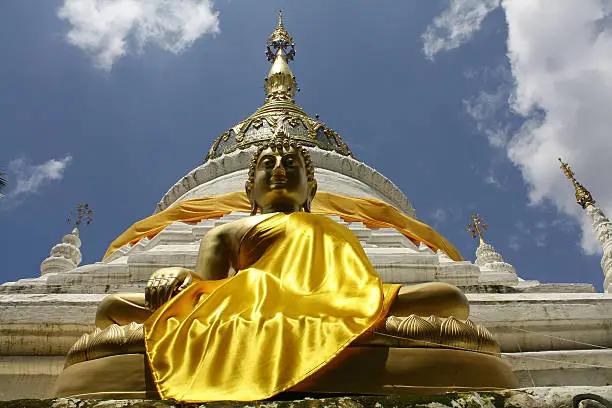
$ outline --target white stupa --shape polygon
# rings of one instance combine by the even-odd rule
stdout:
[[[81,246],[81,241],[79,237],[79,230],[75,227],[70,234],[65,235],[62,239],[62,242],[56,245],[51,249],[49,257],[43,260],[40,267],[41,275],[52,273],[57,273],[66,272],[75,269],[80,263],[83,258],[79,249]]]
[[[481,273],[479,281],[490,285],[503,285],[514,286],[518,284],[518,277],[513,266],[505,262],[501,254],[498,253],[493,246],[485,242],[483,235],[483,229],[487,230],[487,224],[484,224],[482,219],[476,214],[472,214],[472,222],[468,224],[467,230],[472,233],[473,238],[479,238],[479,245],[476,251],[476,257],[475,264],[480,267]]]

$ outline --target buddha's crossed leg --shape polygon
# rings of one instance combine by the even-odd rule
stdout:
[[[442,318],[451,316],[463,320],[467,319],[469,312],[469,306],[468,301],[464,294],[455,286],[440,282],[430,282],[418,284],[402,286],[390,309],[388,314],[399,317],[406,317],[412,314],[423,316],[435,315]],[[145,295],[141,293],[120,293],[108,296],[102,301],[97,310],[95,323],[97,327],[104,328],[113,324],[126,325],[132,322],[143,323],[153,312],[145,307]]]

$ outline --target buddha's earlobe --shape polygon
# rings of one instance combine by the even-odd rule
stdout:
[[[250,200],[251,209],[250,214],[252,216],[257,214],[258,210],[258,208],[255,202],[256,201]]]
[[[252,186],[248,181],[245,186],[245,192],[250,204],[251,209],[250,214],[252,216],[257,214],[258,210],[257,204],[252,196]]]
[[[314,181],[309,182],[308,196],[306,200],[303,205],[303,208],[304,212],[311,212],[311,206],[312,200],[313,200],[317,190],[317,184],[316,180],[312,180]]]

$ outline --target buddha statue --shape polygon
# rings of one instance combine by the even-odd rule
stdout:
[[[143,293],[110,294],[99,306],[96,317],[97,332],[83,337],[69,353],[67,367],[58,382],[58,396],[152,396],[186,402],[266,399],[286,391],[392,393],[420,390],[439,392],[469,388],[505,388],[517,386],[509,367],[498,358],[499,348],[489,332],[468,320],[468,301],[458,288],[438,281],[411,285],[382,284],[354,233],[326,216],[309,212],[318,187],[308,150],[281,134],[257,147],[250,164],[246,189],[252,215],[211,229],[202,240],[194,272],[184,268],[162,268],[152,274]]]
[[[96,327],[104,328],[112,324],[124,325],[134,322],[142,323],[156,310],[178,293],[195,281],[214,281],[223,282],[257,260],[268,247],[259,244],[252,251],[241,248],[253,234],[252,229],[269,218],[298,213],[303,217],[313,218],[337,228],[342,228],[338,224],[310,213],[310,207],[317,189],[313,166],[308,151],[289,139],[275,138],[260,146],[253,155],[245,188],[251,207],[251,217],[243,218],[217,227],[208,232],[200,247],[195,272],[182,268],[163,268],[155,272],[149,280],[144,294],[132,293],[110,295],[99,305],[96,317]],[[432,282],[401,287],[390,311],[394,316],[406,316],[413,314],[428,316],[433,314],[442,317],[454,316],[459,319],[467,319],[469,310],[467,298],[457,287],[442,282]],[[342,227],[347,235],[344,239],[354,244],[354,238],[346,228]],[[361,257],[365,256],[360,244],[354,248]]]
[[[229,131],[215,142],[206,160],[215,159],[231,148],[245,149],[255,145],[244,193],[237,192],[181,202],[133,225],[111,244],[107,256],[121,246],[154,235],[175,221],[193,222],[234,212],[250,212],[251,216],[214,227],[202,238],[194,271],[180,267],[160,268],[149,277],[144,293],[113,294],[105,298],[98,307],[95,322],[97,329],[78,340],[67,354],[65,369],[56,381],[56,397],[159,398],[187,402],[267,399],[286,392],[389,394],[517,387],[517,382],[509,366],[499,358],[499,347],[487,329],[470,321],[467,297],[456,287],[439,281],[409,285],[383,284],[354,233],[326,215],[334,215],[375,228],[395,228],[410,239],[444,251],[453,259],[462,260],[457,251],[432,229],[381,201],[344,196],[324,191],[318,193],[315,172],[307,147],[317,146],[349,156],[350,151],[337,135],[306,115],[293,101],[297,83],[286,62],[294,56],[293,41],[285,29],[280,20],[268,43],[267,56],[273,63],[265,84],[266,103],[240,126],[240,137]],[[247,138],[247,129],[255,129]]]

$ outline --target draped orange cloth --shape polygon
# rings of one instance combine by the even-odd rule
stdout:
[[[386,285],[387,298],[383,293],[383,286],[354,234],[345,227],[322,215],[300,212],[276,214],[252,227],[242,240],[238,256],[239,270],[233,277],[216,282],[206,281],[195,282],[155,312],[145,323],[145,335],[147,354],[157,388],[162,398],[186,402],[198,402],[232,400],[245,401],[265,399],[294,386],[314,374],[340,354],[351,342],[371,328],[386,314],[399,285]]]
[[[362,198],[350,197],[323,191],[318,191],[312,204],[312,212],[316,214],[333,215],[339,216],[348,222],[362,222],[369,228],[394,228],[418,245],[421,241],[434,250],[440,249],[452,259],[458,261],[463,260],[458,251],[445,239],[429,226],[404,214],[389,204],[373,198]],[[169,225],[176,221],[189,222],[197,222],[204,219],[220,217],[231,212],[250,212],[250,205],[244,192],[236,192],[217,196],[183,201],[172,207],[151,216],[134,224],[127,230],[111,243],[104,257],[105,258],[122,246],[128,243],[135,243],[145,237],[152,237]]]

